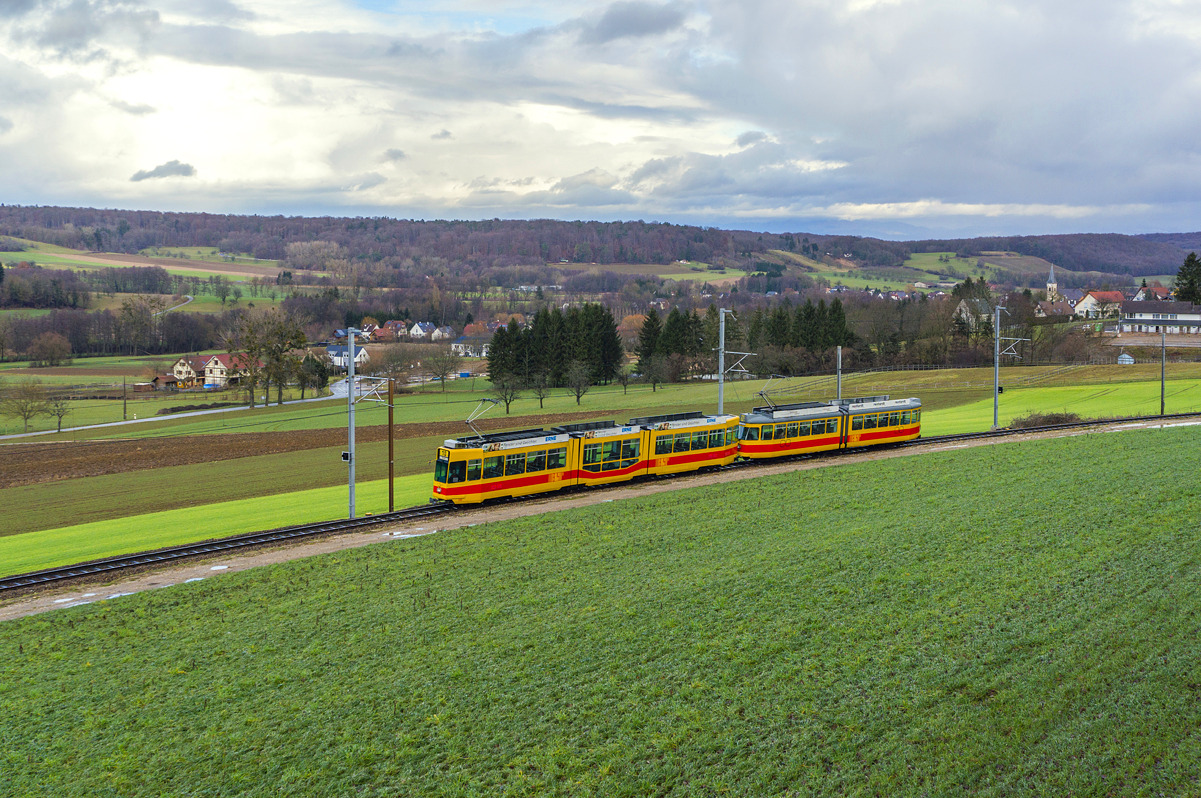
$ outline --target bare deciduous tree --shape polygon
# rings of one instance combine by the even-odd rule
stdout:
[[[8,387],[0,395],[0,413],[18,418],[23,421],[25,433],[29,431],[29,423],[32,418],[48,412],[49,406],[46,391],[40,382],[36,380],[25,380]]]

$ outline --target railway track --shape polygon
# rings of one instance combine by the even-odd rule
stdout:
[[[24,589],[47,586],[87,577],[111,574],[140,567],[166,564],[194,557],[231,552],[276,543],[294,541],[326,534],[354,531],[384,523],[404,522],[451,513],[458,509],[452,503],[424,505],[376,515],[289,527],[216,539],[192,544],[91,561],[74,565],[0,578],[0,595]]]
[[[386,523],[396,523],[440,516],[455,512],[460,506],[447,503],[423,505],[376,515],[296,526],[211,540],[199,543],[91,561],[74,565],[0,578],[0,597],[11,593],[59,584],[95,576],[110,575],[142,567],[167,564],[195,557],[231,552],[318,536],[354,531]],[[892,448],[910,448],[991,438],[1128,423],[1198,418],[1197,412],[1074,422],[1021,429],[1003,429],[972,433],[926,437],[896,445]],[[721,470],[751,468],[760,465],[835,455],[861,453],[865,449],[855,448],[767,460],[739,460]],[[688,478],[695,471],[669,478]],[[545,498],[541,493],[526,499]]]

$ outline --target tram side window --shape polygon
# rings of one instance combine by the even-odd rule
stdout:
[[[688,452],[690,449],[690,443],[691,437],[690,433],[680,433],[675,435],[673,451],[675,453]]]
[[[466,461],[458,460],[460,461],[454,461],[449,464],[449,473],[447,482],[451,484],[460,483],[465,481],[466,467]]]
[[[889,426],[898,426],[900,423],[900,416],[899,412],[893,412],[889,414]]]
[[[749,441],[758,441],[760,437],[760,431],[758,426],[742,426],[740,428],[742,440]]]
[[[875,429],[877,426],[877,422],[878,418],[876,414],[871,414],[864,416],[864,429]]]
[[[726,429],[725,436],[725,442],[727,446],[734,444],[737,441],[738,427],[730,427]]]
[[[723,431],[719,428],[710,431],[708,438],[709,448],[719,448],[722,446],[723,438]]]
[[[799,422],[791,422],[787,424],[787,438],[794,438],[798,437],[799,431]]]
[[[481,459],[473,459],[467,461],[467,481],[475,481],[480,479],[481,475]]]
[[[600,457],[601,444],[597,443],[585,444],[583,452],[583,463],[585,471],[598,472],[601,470]]]
[[[526,456],[524,452],[511,454],[505,456],[505,476],[512,476],[524,474]]]
[[[910,411],[902,411],[899,424],[903,425],[907,425],[911,423],[911,416]]]
[[[484,458],[483,471],[483,479],[489,479],[498,478],[503,476],[503,457],[498,455]]]
[[[566,468],[567,462],[566,447],[560,447],[553,449],[547,451],[547,470]]]
[[[863,429],[864,416],[857,416],[852,419],[852,431],[858,431]]]
[[[708,432],[701,430],[693,433],[692,446],[691,445],[692,450],[702,450],[708,448]]]
[[[546,467],[546,450],[541,450],[534,452],[530,452],[527,459],[526,469],[527,473],[538,472],[544,471]]]
[[[621,454],[622,461],[639,457],[640,441],[637,439],[627,439],[622,441]]]
[[[655,453],[657,456],[671,454],[672,452],[673,436],[670,434],[661,434],[656,438],[655,447]]]
[[[920,410],[913,410],[913,423],[918,423],[920,418]]]

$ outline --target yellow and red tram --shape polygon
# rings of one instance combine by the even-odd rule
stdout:
[[[578,485],[595,486],[630,480],[641,476],[679,473],[728,464],[738,457],[760,459],[907,441],[920,437],[921,401],[915,398],[891,400],[888,396],[758,407],[745,414],[708,416],[695,412],[633,418],[624,426],[608,420],[449,439],[438,449],[432,496],[437,502],[476,503],[495,498],[530,495]]]
[[[920,437],[920,400],[913,398],[892,400],[886,395],[828,402],[811,402],[774,406],[758,407],[741,416],[739,430],[739,456],[752,459],[771,458],[829,450],[907,441]]]

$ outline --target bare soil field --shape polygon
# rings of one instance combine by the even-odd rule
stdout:
[[[341,429],[194,436],[182,438],[8,444],[0,448],[0,489],[67,479],[236,459],[246,457],[339,446],[346,443],[346,432]],[[395,426],[395,440],[434,436],[457,437],[468,433],[462,422],[431,422]],[[598,417],[594,411],[525,417],[522,426],[531,427],[554,425]],[[387,425],[356,427],[356,440],[361,443],[384,441],[387,437]],[[511,419],[492,419],[476,423],[481,430],[492,431],[515,427]],[[634,411],[619,410],[604,414],[610,416]]]

